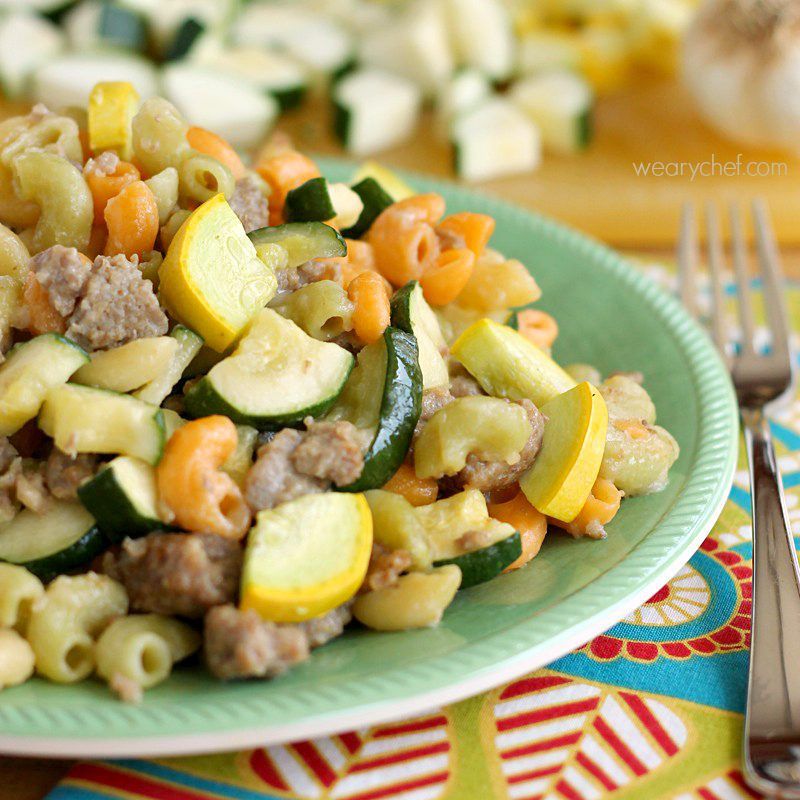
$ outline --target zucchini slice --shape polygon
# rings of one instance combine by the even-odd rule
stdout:
[[[262,140],[278,114],[278,106],[276,100],[234,77],[209,68],[181,62],[169,65],[162,70],[162,83],[164,94],[192,124],[199,125],[215,132],[229,141],[235,148],[246,148],[254,146]]]
[[[110,462],[93,478],[78,488],[78,496],[82,504],[92,515],[100,528],[112,543],[120,542],[126,537],[136,538],[165,527],[159,516],[157,508],[157,490],[155,470],[152,466],[136,458],[121,455]]]
[[[450,558],[434,561],[434,568],[450,564],[454,564],[460,568],[462,576],[460,588],[464,589],[490,580],[497,576],[520,556],[522,551],[520,534],[516,530],[513,534],[480,549]]]
[[[411,281],[396,292],[391,301],[391,321],[394,326],[413,335],[417,342],[423,390],[449,385],[449,375],[447,366],[442,355],[447,349],[437,318],[425,300],[421,287],[417,281]]]
[[[43,334],[13,348],[0,368],[0,435],[8,436],[16,432],[28,421],[37,415],[48,392],[53,388],[67,382],[74,372],[89,361],[89,356],[75,343],[57,334]]]
[[[421,411],[422,379],[419,365],[417,343],[413,335],[389,326],[380,341],[363,349],[359,355],[358,366],[343,396],[341,405],[333,410],[331,417],[348,419],[358,427],[374,429],[374,435],[364,458],[364,466],[359,479],[339,490],[349,492],[360,492],[381,487],[391,478],[405,458]]]
[[[108,547],[108,542],[90,513],[80,503],[54,501],[45,514],[37,514],[25,508],[10,521],[0,525],[0,560],[22,566],[45,581],[64,573],[84,566]]]
[[[281,111],[296,107],[301,103],[308,89],[309,81],[306,69],[296,61],[279,52],[271,52],[258,47],[247,46],[221,49],[203,54],[197,58],[199,63],[248,83],[259,90],[272,96],[277,102]]]
[[[363,205],[362,210],[356,222],[350,227],[342,231],[342,235],[348,238],[359,238],[369,230],[375,220],[383,210],[394,203],[392,196],[371,176],[363,179],[351,187],[361,200]]]
[[[165,441],[164,419],[161,410],[128,395],[72,384],[66,384],[49,390],[39,416],[39,427],[55,440],[57,447],[66,452],[114,453],[137,457],[152,465],[160,461]]]
[[[321,222],[294,222],[275,226],[260,228],[247,234],[257,249],[263,245],[278,244],[288,252],[287,268],[294,268],[314,258],[328,258],[341,257],[347,255],[347,246],[341,234],[334,228]]]
[[[513,330],[518,331],[519,329],[519,319],[518,310],[513,309],[509,314],[504,323],[507,326]]]
[[[554,152],[570,154],[586,148],[591,140],[592,125],[593,92],[591,87],[583,77],[568,71],[562,71],[532,76],[516,83],[510,93],[511,101],[536,123],[541,133],[543,147]]]
[[[333,90],[334,114],[334,131],[346,149],[355,154],[362,155],[386,149],[408,138],[417,122],[422,102],[422,92],[416,84],[400,76],[374,69],[359,69],[348,74],[338,81]]]
[[[271,309],[263,309],[257,316],[233,353],[211,369],[186,395],[186,410],[191,417],[200,417],[217,413],[226,415],[236,423],[253,426],[261,430],[274,430],[299,423],[307,416],[323,415],[337,399],[349,376],[354,360],[349,352],[335,344],[320,342],[309,336],[294,323]]]
[[[354,225],[358,220],[363,210],[363,203],[359,195],[342,183],[331,184],[321,176],[307,181],[287,194],[285,209],[288,222],[328,221],[334,228],[344,228]]]
[[[516,44],[510,11],[501,0],[446,0],[451,37],[459,65],[473,67],[482,72],[495,82],[508,79],[515,64]]]
[[[171,392],[182,376],[184,371],[189,365],[203,346],[203,339],[193,331],[178,323],[168,335],[177,341],[177,347],[169,363],[160,374],[136,391],[133,396],[143,401],[159,406]]]
[[[141,387],[153,379],[170,365],[179,346],[174,338],[167,336],[159,336],[136,339],[113,349],[91,353],[90,362],[77,370],[73,377],[74,382],[112,391],[125,393]]]
[[[24,12],[15,12],[4,16],[0,22],[0,83],[6,98],[15,99],[25,94],[28,89],[29,78],[35,70],[60,53],[64,45],[64,38],[60,30],[51,22],[46,19]]]
[[[481,181],[501,176],[535,169],[541,161],[541,143],[538,129],[534,123],[509,101],[501,97],[493,97],[456,115],[451,127],[451,137],[455,152],[455,168],[459,176],[472,181]]]

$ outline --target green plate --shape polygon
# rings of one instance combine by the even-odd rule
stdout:
[[[609,249],[549,220],[491,198],[449,184],[411,177],[418,190],[442,192],[451,211],[470,210],[491,214],[498,221],[493,246],[528,265],[543,289],[542,307],[556,316],[562,329],[554,353],[563,364],[578,361],[595,363],[602,371],[641,370],[657,406],[659,421],[675,435],[682,449],[666,490],[656,495],[626,500],[603,541],[577,540],[556,533],[548,537],[539,557],[524,569],[460,593],[437,629],[392,634],[354,630],[314,654],[310,661],[275,681],[223,684],[211,679],[198,664],[181,667],[166,683],[148,692],[140,708],[117,702],[99,680],[63,687],[38,680],[0,693],[0,753],[86,757],[160,755],[234,749],[325,734],[410,715],[487,689],[544,665],[611,626],[652,594],[686,562],[716,520],[731,485],[738,439],[736,404],[729,379],[708,338],[673,299]],[[322,166],[337,180],[348,176],[351,167],[329,161]]]

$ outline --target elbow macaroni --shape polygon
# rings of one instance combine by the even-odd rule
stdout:
[[[338,283],[328,280],[322,280],[310,284],[293,292],[274,306],[276,311],[293,321],[309,335],[318,340],[329,341],[344,332],[352,329],[352,318],[355,307],[345,291]]]
[[[179,180],[177,168],[168,167],[146,180],[145,182],[155,197],[159,215],[159,225],[164,225],[177,204],[179,191]]]
[[[0,628],[14,628],[24,633],[29,618],[32,605],[44,594],[44,588],[40,580],[23,567],[4,563],[0,563]]]
[[[188,125],[174,106],[162,98],[153,97],[144,102],[132,122],[132,134],[135,157],[148,175],[155,175],[169,167],[178,167],[190,149],[187,139]]]
[[[174,664],[197,651],[201,641],[200,635],[187,625],[172,618],[156,614],[125,616],[112,622],[99,637],[96,647],[97,674],[108,681],[119,675],[146,689],[158,684],[168,677]]]
[[[91,572],[73,577],[62,576],[53,581],[32,608],[27,636],[36,658],[36,670],[51,680],[61,683],[77,682],[88,676],[95,667],[95,639],[113,618],[127,613],[128,601],[124,588],[111,578]]]
[[[16,631],[12,629],[0,629],[0,689],[21,684],[28,680],[33,673],[35,660],[33,651],[29,643]]]
[[[235,181],[230,169],[214,158],[209,156],[194,152],[190,152],[181,162],[178,170],[179,174],[180,194],[185,200],[203,203],[221,192],[227,199],[231,196],[235,188]]]

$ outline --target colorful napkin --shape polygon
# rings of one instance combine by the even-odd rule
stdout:
[[[730,800],[759,797],[742,782],[739,755],[747,676],[752,577],[748,479],[742,454],[729,500],[716,526],[690,562],[647,602],[606,633],[547,667],[495,690],[417,718],[314,740],[238,753],[152,761],[87,762],[77,764],[47,800],[266,800],[273,798],[312,800],[588,800],[603,798],[647,800]],[[800,531],[800,400],[775,413],[772,423],[785,483],[790,520]],[[795,328],[800,327],[800,293],[793,287],[789,296]],[[662,280],[670,280],[664,271],[654,272]]]

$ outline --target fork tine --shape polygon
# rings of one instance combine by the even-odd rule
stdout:
[[[677,255],[680,298],[684,307],[693,318],[698,316],[696,304],[697,293],[696,288],[697,238],[694,207],[691,202],[684,202],[682,210]]]
[[[710,202],[706,204],[706,226],[709,269],[711,282],[711,329],[712,337],[723,358],[727,357],[727,344],[723,287],[723,257],[718,215],[714,203]]]
[[[752,207],[755,226],[760,267],[763,279],[763,293],[765,308],[772,334],[772,352],[777,355],[789,357],[789,330],[784,299],[784,283],[776,244],[766,205],[761,198],[753,200]]]
[[[732,251],[737,287],[739,306],[739,314],[742,330],[742,340],[741,345],[743,353],[754,353],[754,326],[746,244],[743,235],[741,215],[737,204],[732,202],[729,208],[732,242]]]

